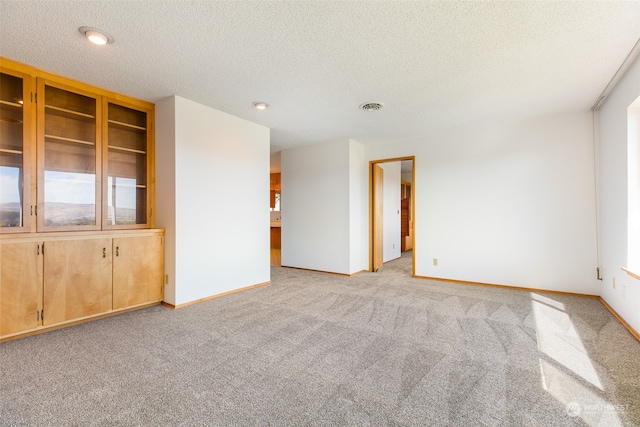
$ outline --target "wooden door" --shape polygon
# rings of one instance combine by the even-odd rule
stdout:
[[[410,227],[409,223],[410,213],[410,198],[401,199],[401,237],[405,237],[410,236]]]
[[[113,252],[114,256],[113,267],[113,309],[119,309],[162,300],[163,296],[164,255],[163,238],[160,234],[148,236],[113,238]]]
[[[373,228],[372,232],[373,236],[372,255],[372,271],[378,271],[382,268],[383,262],[383,169],[375,163],[372,168],[373,206]]]
[[[45,243],[44,254],[44,326],[66,321],[107,312],[112,309],[112,262],[111,239],[107,238],[96,238],[96,239],[49,241]]]
[[[24,243],[0,243],[0,336],[11,334],[37,328],[41,323],[39,312],[42,308],[42,267],[41,244],[33,242]]]

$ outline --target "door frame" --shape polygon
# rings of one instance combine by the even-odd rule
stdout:
[[[416,220],[415,185],[415,173],[416,165],[415,156],[407,156],[403,157],[389,158],[384,159],[372,160],[369,163],[369,250],[369,271],[373,273],[374,255],[374,229],[375,225],[374,210],[374,197],[373,174],[374,165],[399,161],[412,161],[411,205],[411,216],[413,223],[413,231],[411,236],[412,244],[412,277],[415,277],[416,252],[415,231]]]

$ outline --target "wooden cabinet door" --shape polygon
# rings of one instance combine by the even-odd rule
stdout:
[[[103,160],[103,229],[149,228],[153,225],[152,208],[154,201],[154,162],[153,124],[154,110],[153,105],[142,101],[104,98],[103,103]]]
[[[33,120],[33,104],[31,100],[33,80],[29,75],[0,66],[0,189],[0,233],[13,233],[33,231],[31,220],[35,187],[35,183],[32,179],[32,167],[35,163],[35,148],[33,139],[35,134],[35,120]]]
[[[101,178],[101,104],[97,94],[78,88],[38,78],[37,128],[37,163],[38,167],[37,194],[37,231],[101,230],[100,202]]]
[[[0,244],[0,336],[37,328],[41,323],[39,312],[42,306],[42,266],[41,245],[34,242]]]
[[[110,238],[99,238],[95,239],[51,241],[46,242],[44,258],[44,326],[111,311],[112,305],[112,255]]]
[[[149,236],[126,237],[113,239],[113,252],[114,256],[113,271],[113,309],[119,309],[162,300],[163,294],[164,256],[163,237],[159,235],[151,235]]]

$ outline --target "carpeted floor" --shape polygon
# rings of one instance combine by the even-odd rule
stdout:
[[[410,255],[386,264],[381,273],[365,273],[352,277],[273,267],[272,284],[177,310],[155,307],[7,343],[0,344],[0,425],[5,426],[554,426],[640,426],[640,343],[595,299],[414,279],[410,277]]]

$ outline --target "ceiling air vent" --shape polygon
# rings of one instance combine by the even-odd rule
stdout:
[[[359,108],[362,110],[367,111],[375,111],[380,109],[383,108],[384,104],[375,102],[370,102],[372,103],[367,103],[361,104]]]

